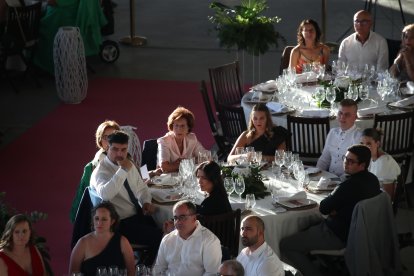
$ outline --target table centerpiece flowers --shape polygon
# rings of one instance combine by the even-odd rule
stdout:
[[[239,177],[243,177],[245,184],[245,190],[241,197],[245,198],[247,194],[254,194],[256,198],[263,198],[268,195],[270,195],[270,192],[268,192],[266,187],[263,182],[263,177],[260,173],[260,166],[256,165],[238,165],[234,166],[223,166],[221,169],[223,178],[226,177],[231,177],[234,179]]]

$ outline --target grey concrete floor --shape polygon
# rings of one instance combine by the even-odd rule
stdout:
[[[228,51],[219,47],[212,26],[207,17],[214,12],[208,8],[210,1],[179,0],[172,1],[158,0],[144,1],[138,0],[136,4],[136,34],[147,37],[148,45],[136,48],[120,44],[121,55],[118,61],[113,64],[104,64],[96,57],[88,57],[88,62],[97,73],[90,74],[90,78],[101,77],[193,81],[208,80],[208,68],[239,59],[241,64],[244,83],[254,83],[275,78],[278,74],[280,55],[284,45],[280,45],[278,49],[273,49],[259,58],[250,56],[234,50]],[[32,126],[60,104],[52,77],[44,75],[40,77],[42,88],[38,89],[29,80],[19,83],[19,93],[15,94],[4,80],[0,80],[0,130],[3,134],[0,145],[0,150]],[[296,45],[296,29],[301,19],[312,18],[321,23],[321,1],[299,0],[281,1],[269,0],[266,14],[281,17],[282,21],[276,25],[276,29],[285,37],[288,45]],[[353,14],[364,7],[365,1],[354,0],[327,1],[327,21],[326,41],[340,42],[344,35],[350,34]],[[386,38],[399,39],[403,24],[398,8],[398,1],[390,0],[377,0],[375,30]],[[114,0],[118,5],[115,9],[116,32],[107,38],[117,41],[122,37],[129,34],[129,1]],[[414,232],[414,209],[401,209],[397,218],[399,232]],[[404,264],[408,269],[405,275],[414,275],[413,257],[414,253],[413,247],[408,247],[401,251]],[[414,0],[401,0],[407,23],[414,23]],[[238,4],[237,0],[226,0],[221,2],[231,5]]]

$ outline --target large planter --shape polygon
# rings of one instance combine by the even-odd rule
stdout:
[[[87,89],[88,83],[84,47],[82,38],[78,27],[60,27],[55,37],[54,42],[53,52],[55,71],[56,87],[58,96],[63,102],[71,104],[77,104],[84,100],[87,94]]]

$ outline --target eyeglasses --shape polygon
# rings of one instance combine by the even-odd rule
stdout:
[[[173,221],[184,221],[188,219],[186,218],[192,216],[195,214],[189,214],[187,215],[174,216],[173,218]]]
[[[342,158],[343,162],[351,165],[356,164],[361,162],[357,161],[356,161],[352,159],[348,158],[344,155]]]
[[[371,21],[366,19],[365,19],[363,20],[354,20],[354,24],[356,25],[360,24],[358,25],[366,25]]]

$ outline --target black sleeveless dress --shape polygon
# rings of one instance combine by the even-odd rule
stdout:
[[[86,276],[95,276],[97,267],[103,266],[107,267],[112,266],[116,266],[120,269],[125,269],[125,264],[123,255],[121,249],[121,236],[119,233],[115,233],[102,252],[95,256],[91,258],[84,260],[81,265],[81,272]]]
[[[279,126],[276,126],[272,128],[273,136],[271,137],[266,137],[264,134],[245,147],[254,147],[255,151],[262,151],[262,155],[274,155],[278,147],[290,137],[290,132],[289,134],[288,130],[283,127]]]

